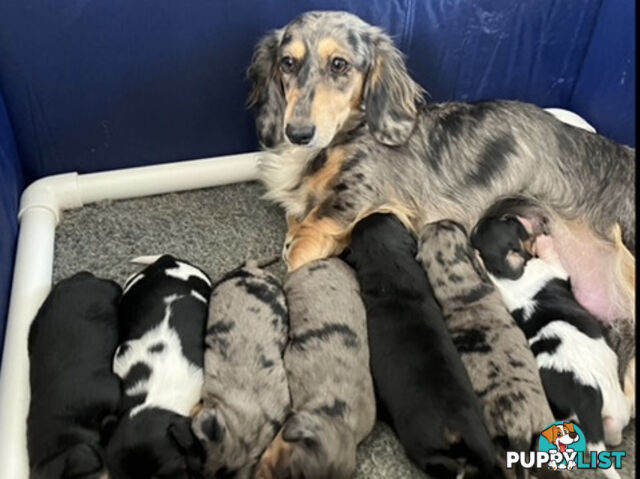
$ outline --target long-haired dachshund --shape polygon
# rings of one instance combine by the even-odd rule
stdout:
[[[601,315],[610,319],[633,316],[635,296],[635,245],[635,150],[593,133],[563,123],[536,106],[514,101],[487,101],[471,104],[461,103],[425,104],[420,86],[409,75],[402,55],[387,34],[352,14],[335,12],[306,12],[281,29],[270,32],[257,45],[248,73],[253,85],[248,104],[255,110],[258,136],[266,152],[261,163],[261,177],[268,190],[267,196],[286,208],[289,229],[283,253],[291,271],[308,262],[342,252],[349,240],[350,232],[358,220],[376,211],[395,213],[414,233],[425,223],[451,217],[470,229],[486,208],[497,199],[517,192],[536,199],[554,212],[550,227],[562,260],[584,245],[599,246],[600,256],[606,258],[607,270],[600,273],[609,278],[605,291],[593,291],[606,299]],[[575,284],[589,284],[591,253],[566,266]]]

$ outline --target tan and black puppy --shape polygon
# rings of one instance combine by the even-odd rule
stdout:
[[[493,285],[470,243],[465,230],[460,224],[447,220],[425,225],[420,233],[418,258],[427,272],[435,294],[445,316],[445,321],[483,407],[486,425],[496,444],[508,450],[530,451],[533,437],[554,420],[542,385],[536,362],[525,337],[506,308],[499,293]]]
[[[356,445],[368,435],[374,425],[376,413],[374,392],[369,366],[369,353],[365,310],[354,273],[347,265],[337,258],[313,262],[289,275],[285,283],[290,319],[290,339],[284,357],[292,403],[292,414],[262,457],[257,476],[261,478],[289,478],[338,479],[351,477],[356,470]]]
[[[237,479],[250,478],[261,454],[281,427],[289,410],[290,399],[282,356],[287,339],[288,321],[285,296],[279,281],[255,262],[249,262],[223,276],[214,286],[210,300],[204,362],[205,373],[202,410],[193,418],[192,429],[206,450],[205,477],[232,477]]]

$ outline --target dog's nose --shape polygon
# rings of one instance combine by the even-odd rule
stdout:
[[[308,144],[311,140],[315,132],[315,125],[308,125],[296,126],[289,124],[286,125],[285,132],[287,136],[292,143],[301,145]]]
[[[575,432],[569,432],[569,434],[570,438],[574,439],[576,438],[578,434]]]

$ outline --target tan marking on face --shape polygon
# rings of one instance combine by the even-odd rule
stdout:
[[[345,56],[346,49],[335,39],[331,37],[327,37],[319,41],[317,48],[318,55],[321,59],[320,64],[323,65],[327,65],[329,59],[335,56]]]
[[[287,125],[300,98],[301,94],[300,90],[297,88],[293,88],[286,90],[285,94],[286,102],[286,107],[284,115],[284,125]]]
[[[306,53],[306,48],[303,42],[299,40],[291,42],[289,46],[285,49],[285,55],[291,56],[298,61],[301,61],[304,57]]]
[[[326,143],[329,143],[333,137],[344,125],[350,116],[358,111],[362,100],[363,80],[363,76],[360,72],[352,70],[349,79],[350,85],[342,91],[338,89],[327,80],[323,80],[316,86],[314,99],[311,109],[311,121],[316,127],[318,137],[324,139]]]

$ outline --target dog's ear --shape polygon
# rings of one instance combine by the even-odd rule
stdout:
[[[257,133],[261,144],[265,147],[270,148],[282,141],[285,103],[283,89],[279,75],[277,55],[282,36],[282,30],[274,30],[261,39],[255,48],[251,63],[246,73],[251,83],[251,89],[247,103],[248,107],[255,111]]]
[[[382,32],[378,32],[373,48],[373,59],[365,82],[364,95],[365,116],[370,131],[376,140],[383,144],[391,146],[401,145],[407,141],[415,126],[420,106],[424,103],[422,89],[409,75],[403,55],[394,45],[390,37]]]
[[[565,422],[564,424],[563,422],[563,427],[569,430],[569,432],[575,432],[574,425],[573,423]]]
[[[555,436],[555,425],[551,425],[551,426],[544,430],[541,434],[546,439],[552,444]]]
[[[104,467],[102,456],[94,446],[87,444],[79,444],[72,449],[67,455],[65,463],[65,468],[62,477],[82,477],[97,473]]]

